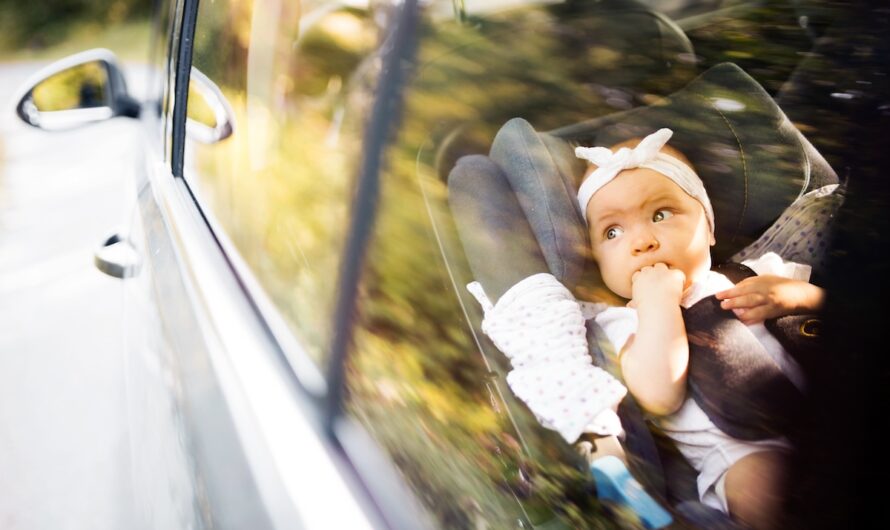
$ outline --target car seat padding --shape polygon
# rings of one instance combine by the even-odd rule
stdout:
[[[670,143],[686,155],[705,184],[715,211],[717,244],[711,252],[715,262],[722,262],[755,239],[797,198],[807,191],[838,181],[836,174],[826,161],[794,126],[774,101],[756,81],[734,64],[722,63],[709,69],[681,90],[654,104],[547,132],[575,145],[612,145],[632,137],[641,137],[661,127],[671,127],[675,133]]]
[[[565,142],[552,137],[545,141],[546,135],[539,135],[524,119],[512,119],[501,128],[492,145],[490,157],[503,171],[527,219],[532,220],[531,227],[551,273],[564,284],[571,286],[578,282],[583,272],[585,249],[587,240],[583,224],[573,205],[575,192],[572,188],[573,175],[584,167],[581,161],[572,156],[570,146]]]

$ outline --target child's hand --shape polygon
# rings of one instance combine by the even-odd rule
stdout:
[[[678,305],[683,292],[685,281],[685,275],[681,270],[669,268],[663,263],[657,263],[651,266],[644,267],[632,275],[632,300],[628,303],[628,307],[638,308],[642,302],[656,301],[673,305]]]
[[[824,297],[823,289],[806,282],[772,275],[762,275],[744,279],[732,288],[716,293],[716,298],[721,301],[722,309],[732,309],[738,318],[745,324],[757,323],[771,318],[814,311],[821,307]]]

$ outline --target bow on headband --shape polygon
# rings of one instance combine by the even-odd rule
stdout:
[[[690,167],[679,159],[659,151],[673,135],[673,131],[667,128],[663,128],[645,137],[635,148],[622,147],[616,153],[605,147],[576,147],[575,155],[598,166],[585,180],[579,189],[577,196],[582,216],[587,223],[586,210],[591,199],[596,192],[611,181],[623,170],[635,168],[648,168],[658,172],[674,182],[689,195],[700,202],[706,214],[712,235],[714,231],[714,219],[712,207],[702,181]]]

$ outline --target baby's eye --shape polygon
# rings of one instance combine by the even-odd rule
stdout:
[[[666,209],[658,209],[654,214],[652,220],[657,223],[665,220],[673,216],[673,213]]]
[[[610,227],[605,233],[606,239],[613,239],[617,237],[623,233],[623,228],[617,227]]]

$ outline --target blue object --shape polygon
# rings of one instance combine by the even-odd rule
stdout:
[[[649,494],[645,492],[641,484],[632,476],[623,462],[615,456],[605,456],[595,460],[590,467],[595,481],[598,498],[602,501],[610,501],[628,508],[637,515],[644,526],[648,529],[656,529],[665,527],[673,522],[671,515],[656,502]]]

